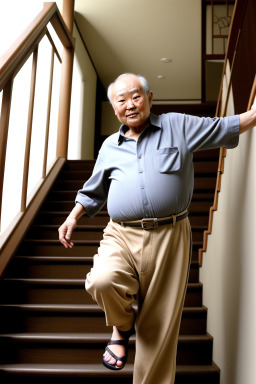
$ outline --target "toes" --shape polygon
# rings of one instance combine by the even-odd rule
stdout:
[[[123,362],[118,360],[116,363],[116,366],[120,368],[123,364]]]
[[[103,356],[105,361],[110,364],[113,365],[117,364],[116,363],[116,360],[106,351]]]

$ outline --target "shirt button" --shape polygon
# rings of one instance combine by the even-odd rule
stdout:
[[[145,189],[146,188],[142,185],[141,184],[141,189]]]
[[[138,155],[138,158],[141,159],[143,157],[140,155]]]
[[[139,173],[143,173],[143,170],[141,169],[140,168]]]
[[[144,200],[144,205],[147,205],[148,203],[148,201],[146,200]]]

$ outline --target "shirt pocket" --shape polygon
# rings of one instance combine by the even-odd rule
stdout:
[[[156,150],[156,154],[158,169],[160,173],[173,173],[178,172],[181,168],[181,156],[178,148],[176,147],[167,147],[169,148],[164,148]]]

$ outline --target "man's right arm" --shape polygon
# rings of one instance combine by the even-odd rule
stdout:
[[[59,239],[62,244],[63,244],[65,248],[72,248],[74,245],[72,241],[71,240],[71,235],[77,224],[77,220],[86,213],[84,207],[79,203],[77,203],[66,219],[64,223],[60,226],[59,230]]]

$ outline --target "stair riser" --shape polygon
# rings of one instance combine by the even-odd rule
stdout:
[[[4,351],[3,356],[0,356],[1,360],[4,364],[15,363],[25,363],[34,364],[38,363],[43,364],[93,364],[101,362],[106,343],[102,343],[92,344],[80,342],[81,343],[58,343],[54,342],[48,343],[47,342],[41,343],[34,342],[30,343],[22,342],[10,342],[0,341]],[[211,340],[203,343],[192,342],[194,343],[178,343],[177,360],[177,364],[181,365],[204,364],[210,364],[212,360],[212,343]],[[133,364],[135,353],[134,344],[129,347],[128,363]]]
[[[83,279],[92,267],[92,263],[80,262],[68,262],[65,264],[64,260],[56,263],[50,261],[40,262],[34,261],[30,262],[25,259],[18,260],[21,258],[17,256],[14,263],[13,263],[6,276],[12,277],[29,278],[46,278]],[[199,280],[199,266],[192,266],[190,269],[189,279],[189,283],[197,283]]]
[[[70,211],[68,211],[61,213],[55,212],[57,213],[49,213],[48,211],[44,212],[43,211],[39,213],[34,222],[35,224],[52,225],[60,225],[64,222],[66,218]],[[98,215],[91,219],[87,215],[82,216],[79,220],[79,224],[84,225],[95,225],[106,226],[109,221],[109,217],[106,213],[106,215]],[[198,215],[190,214],[189,219],[192,226],[195,225],[208,226],[208,222],[209,218],[208,215]]]
[[[73,169],[64,169],[63,172],[59,175],[58,180],[82,180],[82,182],[84,182],[91,176],[92,172],[93,169],[88,170],[87,166],[85,166],[84,169],[81,168],[77,170]],[[195,175],[202,174],[210,175],[210,174],[216,177],[216,175],[218,168],[218,162],[207,161],[201,162],[203,161],[194,161],[194,171]]]
[[[104,379],[95,372],[93,376],[85,377],[87,376],[78,377],[75,375],[70,378],[64,377],[59,378],[52,374],[48,372],[44,377],[33,376],[31,373],[27,376],[22,373],[16,375],[12,373],[5,372],[0,376],[1,384],[9,384],[13,378],[14,383],[22,378],[26,384],[82,384],[97,384],[101,383],[108,384],[132,384],[132,375],[128,375],[120,377],[117,371],[110,379],[107,375],[104,378]],[[192,373],[189,375],[186,373],[183,374],[181,373],[176,374],[175,384],[219,384],[219,372],[210,372],[206,375]]]
[[[83,313],[77,314],[67,313],[50,314],[46,312],[48,311],[37,313],[26,311],[19,312],[18,310],[14,311],[9,310],[3,311],[3,309],[0,313],[1,318],[0,323],[0,332],[5,333],[13,332],[18,333],[25,332],[34,333],[32,332],[47,333],[57,332],[66,333],[64,332],[73,333],[111,333],[112,328],[106,326],[105,317],[104,313]],[[200,315],[195,314],[194,317],[187,318],[186,316],[182,316],[180,331],[180,335],[194,335],[205,334],[206,330],[206,315],[198,314]]]
[[[219,372],[210,372],[206,375],[194,374],[195,373],[189,374],[182,374],[176,375],[175,382],[175,384],[219,384],[220,382],[220,376]]]
[[[80,256],[91,257],[98,253],[99,242],[94,244],[80,244],[74,242],[75,246],[71,249],[66,249],[57,239],[56,242],[52,243],[51,242],[47,243],[38,241],[39,242],[24,242],[17,251],[16,255],[31,256],[35,255],[40,256],[51,255],[58,256]],[[193,252],[197,252],[202,245],[201,243],[199,244],[193,244],[192,248]]]
[[[67,285],[59,286],[40,285],[26,284],[22,284],[22,282],[4,282],[2,290],[0,292],[0,302],[13,304],[18,303],[45,304],[95,304],[90,295],[86,291],[82,285],[76,286],[65,286]],[[185,307],[198,307],[202,306],[202,287],[201,286],[194,288],[188,287],[185,299]]]
[[[58,229],[59,228],[51,228],[31,227],[27,235],[27,238],[41,239],[50,240],[55,240],[59,238]],[[92,230],[88,229],[84,230],[80,230],[78,226],[74,231],[72,235],[72,240],[101,240],[103,237],[103,229]]]
[[[32,226],[27,235],[27,238],[41,239],[50,240],[54,240],[58,239],[58,226],[53,228],[44,226]],[[93,230],[89,228],[81,229],[78,227],[72,232],[72,240],[101,240],[103,237],[103,229],[106,227],[101,227],[97,230]],[[203,240],[203,230],[192,230],[193,241],[199,242]]]
[[[60,213],[56,213],[42,212],[39,213],[34,222],[36,224],[57,225],[61,225],[65,220],[69,212],[67,211],[68,212]],[[105,226],[108,224],[109,220],[109,216],[107,215],[98,215],[93,218],[93,222],[88,216],[84,215],[79,220],[79,224],[84,225],[96,225]]]

